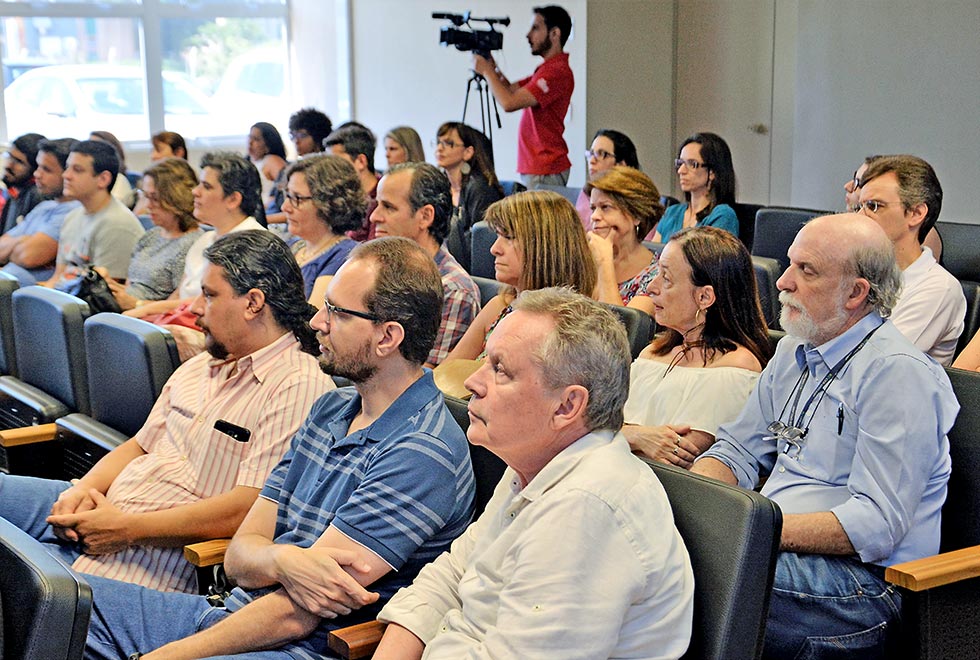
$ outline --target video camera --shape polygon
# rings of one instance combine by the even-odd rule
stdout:
[[[510,17],[496,18],[476,18],[471,16],[471,12],[467,11],[463,14],[457,14],[438,12],[432,14],[433,19],[449,20],[453,25],[444,27],[440,31],[440,44],[453,46],[460,51],[471,51],[484,57],[488,58],[492,51],[503,49],[503,34],[492,27],[496,25],[510,26]],[[491,27],[486,30],[477,30],[472,27],[471,22],[485,23]]]

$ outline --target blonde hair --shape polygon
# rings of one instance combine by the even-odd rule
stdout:
[[[592,296],[597,280],[597,272],[580,218],[571,203],[559,194],[548,191],[528,191],[506,197],[487,207],[485,219],[494,231],[515,241],[523,259],[523,267],[517,288],[523,291],[558,286],[567,286],[587,296]]]
[[[641,241],[653,228],[664,214],[664,208],[660,201],[660,193],[651,178],[640,170],[630,167],[617,165],[602,174],[593,181],[586,184],[584,192],[589,195],[593,189],[598,189],[607,195],[618,209],[638,222],[637,240]]]

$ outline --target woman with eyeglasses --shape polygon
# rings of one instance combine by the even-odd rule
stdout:
[[[350,162],[340,156],[330,155],[313,155],[291,164],[285,172],[286,184],[282,209],[286,216],[289,232],[300,239],[291,248],[302,271],[307,299],[311,294],[316,278],[323,275],[334,275],[357,244],[344,233],[361,227],[367,203],[356,172]]]
[[[385,136],[383,142],[388,167],[407,162],[425,162],[424,150],[420,136],[413,128],[406,126],[401,126],[391,129]]]
[[[666,243],[680,229],[698,226],[714,226],[738,236],[738,220],[732,206],[735,202],[735,174],[733,169],[731,153],[727,144],[721,137],[712,133],[696,133],[682,143],[675,164],[680,186],[686,201],[667,208],[653,237],[654,242]]]
[[[592,180],[616,166],[625,166],[640,169],[635,146],[631,139],[623,133],[610,129],[600,129],[594,136],[590,149],[585,152],[588,171],[588,182]],[[580,216],[587,232],[592,228],[592,207],[589,193],[583,189],[576,201],[576,209]]]
[[[503,191],[494,172],[492,147],[487,137],[481,132],[461,122],[446,122],[437,130],[436,151],[436,163],[448,176],[452,193],[453,211],[449,233],[446,239],[446,248],[467,271],[470,267],[470,230],[475,223],[484,219],[484,213],[490,205],[503,197]]]
[[[642,240],[653,228],[663,214],[659,191],[647,175],[632,167],[616,166],[601,174],[584,187],[590,198],[592,229],[588,234],[589,246],[597,266],[598,280],[595,298],[606,303],[640,309],[653,317],[654,307],[646,292],[649,283],[657,273],[657,256],[642,244]]]
[[[144,172],[140,192],[141,201],[155,226],[142,235],[136,244],[130,263],[127,280],[124,285],[107,279],[114,296],[123,310],[130,310],[145,301],[164,300],[171,296],[180,284],[184,269],[186,256],[191,246],[203,232],[193,214],[194,206],[192,191],[198,183],[196,174],[188,161],[178,158],[167,158],[154,164]]]
[[[490,250],[495,259],[495,277],[503,286],[499,294],[487,301],[456,346],[447,357],[446,361],[457,358],[476,359],[483,355],[487,339],[500,321],[512,311],[510,304],[521,291],[557,286],[567,286],[588,296],[594,291],[597,279],[596,270],[581,223],[571,203],[559,194],[548,191],[528,191],[509,196],[491,205],[486,211],[485,220],[498,235]]]
[[[657,322],[663,330],[632,364],[629,396],[624,411],[626,425],[622,429],[634,452],[655,460],[689,468],[694,459],[713,443],[719,425],[738,417],[772,351],[759,301],[751,257],[743,244],[729,232],[711,226],[682,229],[666,245],[659,259],[659,271],[648,287]]]

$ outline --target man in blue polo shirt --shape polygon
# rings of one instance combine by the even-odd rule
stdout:
[[[216,606],[200,596],[159,592],[107,579],[89,578],[95,597],[86,658],[122,658],[143,652],[144,659],[222,657],[246,653],[248,658],[327,658],[327,631],[374,618],[381,605],[399,588],[410,583],[422,565],[449,548],[471,517],[474,488],[466,438],[450,416],[429,372],[422,369],[440,323],[442,285],[434,262],[418,245],[404,238],[386,238],[359,245],[329,285],[324,308],[311,320],[321,344],[321,366],[329,373],[349,379],[355,385],[326,394],[314,406],[283,460],[274,470],[228,549],[224,566],[238,586]]]

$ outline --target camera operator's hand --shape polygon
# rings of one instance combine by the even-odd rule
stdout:
[[[498,75],[496,69],[496,64],[492,56],[488,58],[486,58],[481,55],[473,53],[473,68],[475,72],[487,78]]]

